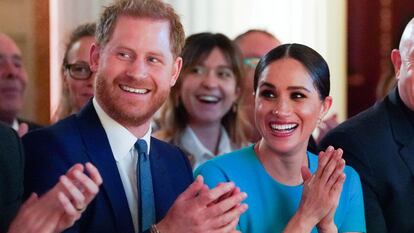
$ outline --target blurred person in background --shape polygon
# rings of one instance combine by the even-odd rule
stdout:
[[[67,44],[62,64],[62,72],[63,84],[61,100],[59,105],[53,117],[54,122],[79,111],[86,103],[89,100],[93,97],[93,89],[95,77],[95,73],[91,71],[90,67],[89,54],[92,44],[95,43],[95,37],[96,23],[87,23],[79,26],[73,31]]]
[[[28,76],[23,63],[21,51],[13,40],[8,36],[6,34],[0,33],[0,120],[14,129],[18,132],[20,137],[29,131],[40,127],[40,125],[22,119],[18,117],[19,113],[23,110],[24,100],[24,94],[28,80]]]
[[[160,129],[155,135],[162,139],[178,146],[187,153],[194,168],[217,155],[230,152],[248,143],[242,129],[243,119],[240,113],[239,102],[242,92],[243,85],[242,76],[242,63],[239,50],[230,39],[222,34],[204,33],[198,33],[187,38],[182,54],[183,66],[180,76],[161,112]]]

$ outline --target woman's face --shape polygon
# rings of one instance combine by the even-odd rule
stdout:
[[[69,95],[70,102],[72,109],[76,112],[80,110],[93,95],[93,88],[95,76],[95,72],[89,78],[80,80],[78,79],[74,79],[67,70],[64,73],[64,88],[67,88]],[[69,51],[67,55],[68,65],[76,64],[81,64],[89,66],[89,54],[91,46],[95,41],[94,37],[89,36],[82,38],[78,41],[73,44]]]
[[[214,48],[204,61],[194,67],[190,67],[188,71],[182,76],[182,82],[179,94],[182,102],[188,114],[189,122],[191,124],[220,123],[224,115],[229,111],[239,96],[239,89],[236,83],[236,78],[229,63],[228,63],[220,49]]]
[[[262,141],[273,151],[284,154],[288,154],[306,151],[309,138],[317,123],[318,119],[323,117],[330,107],[331,103],[331,97],[327,97],[325,101],[321,101],[319,95],[318,91],[314,85],[310,75],[304,66],[296,60],[291,58],[283,58],[272,63],[265,68],[258,83],[255,100],[255,123],[262,137]]]

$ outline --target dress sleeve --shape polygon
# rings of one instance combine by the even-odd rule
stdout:
[[[347,172],[347,179],[349,179],[350,186],[349,191],[350,189],[350,195],[346,205],[349,207],[345,217],[344,221],[340,227],[339,232],[366,232],[366,227],[365,216],[363,195],[361,183],[359,176],[356,171],[352,167],[348,167],[349,172]]]

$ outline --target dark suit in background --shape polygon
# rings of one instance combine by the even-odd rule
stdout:
[[[92,162],[99,170],[103,179],[103,184],[100,191],[94,201],[90,204],[80,220],[66,232],[133,233],[134,229],[132,220],[125,193],[115,160],[112,153],[107,137],[91,101],[81,111],[81,112],[46,128],[29,133],[22,139],[26,153],[25,193],[36,192],[40,194],[44,193],[54,185],[62,174],[75,163],[81,163]],[[150,157],[151,163],[151,172],[153,181],[156,215],[157,222],[162,219],[178,195],[182,193],[193,180],[191,166],[183,153],[177,148],[151,137]]]
[[[329,132],[319,145],[323,148],[332,145],[343,149],[345,162],[357,170],[361,178],[363,186],[367,225],[367,232],[381,233],[386,232],[396,232],[403,233],[414,232],[414,223],[413,219],[414,211],[414,113],[405,106],[399,97],[398,90],[394,89],[385,99],[367,110],[350,119]]]
[[[17,120],[19,124],[24,123],[26,123],[28,126],[28,131],[33,131],[31,130],[39,129],[43,127],[45,126],[43,126],[38,124],[24,119],[18,118],[17,119]]]
[[[1,123],[0,124],[0,232],[6,232],[10,223],[17,212],[21,204],[23,192],[23,181],[24,161],[24,157],[20,140],[15,131],[11,128]]]

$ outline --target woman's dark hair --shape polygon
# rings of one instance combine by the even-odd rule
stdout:
[[[330,89],[330,75],[329,68],[326,62],[322,56],[317,52],[311,48],[307,46],[299,44],[284,44],[275,48],[268,52],[265,56],[261,58],[256,68],[254,76],[254,90],[256,91],[260,79],[263,71],[272,63],[278,60],[285,58],[291,58],[296,60],[302,64],[307,70],[313,81],[314,85],[318,91],[320,99],[323,100],[329,95]]]
[[[185,76],[190,72],[192,68],[203,63],[214,49],[218,48],[225,58],[234,74],[236,81],[236,87],[243,93],[242,87],[243,66],[241,53],[239,49],[229,38],[222,34],[218,33],[215,34],[206,32],[192,35],[187,38],[181,56],[183,60],[182,70],[180,76],[175,85],[172,89],[169,97],[161,112],[160,125],[162,130],[159,137],[167,140],[170,138],[178,138],[178,135],[183,132],[188,123],[188,114],[181,101],[179,93]],[[239,98],[232,108],[223,117],[221,123],[227,131],[233,143],[240,146],[244,142],[246,137],[241,130],[241,125],[245,123],[243,118],[238,110]]]

